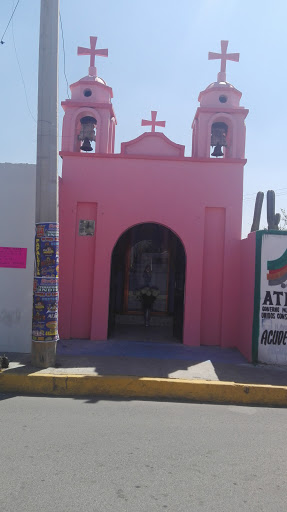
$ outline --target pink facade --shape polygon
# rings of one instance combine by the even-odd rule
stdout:
[[[184,147],[171,141],[161,133],[148,132],[133,140],[122,144],[121,154],[114,154],[114,143],[116,119],[111,102],[112,90],[98,76],[88,76],[71,86],[72,99],[64,102],[63,143],[61,154],[63,161],[63,170],[60,182],[60,283],[59,326],[61,339],[106,340],[108,335],[111,271],[113,249],[123,234],[134,226],[152,223],[168,228],[183,244],[185,255],[183,330],[182,340],[187,346],[218,345],[222,347],[241,347],[240,324],[241,264],[246,255],[241,246],[241,231],[245,135],[244,119],[249,112],[239,105],[241,94],[226,81],[216,82],[199,94],[200,105],[194,118],[192,157],[184,157]],[[79,230],[82,220],[94,221],[94,230],[92,236],[82,236]],[[216,150],[222,149],[222,158],[211,157],[211,140]],[[79,149],[90,144],[94,152],[86,153]],[[243,351],[248,357],[248,346]],[[170,277],[169,293],[172,294]],[[94,138],[91,125],[96,133]]]

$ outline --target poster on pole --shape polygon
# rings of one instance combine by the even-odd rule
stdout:
[[[34,293],[33,310],[32,333],[32,339],[35,341],[57,341],[58,339],[58,278],[34,277]]]
[[[58,277],[59,263],[59,225],[56,223],[36,223],[35,250],[35,275],[38,277]]]
[[[35,272],[34,283],[33,306],[32,335],[32,341],[58,341],[58,281],[59,259],[59,223],[44,222],[36,224],[35,242]]]
[[[281,231],[258,231],[256,234],[256,257],[255,280],[254,315],[253,330],[253,360],[265,363],[274,364],[287,365],[287,232]]]

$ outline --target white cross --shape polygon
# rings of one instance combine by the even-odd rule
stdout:
[[[238,62],[240,54],[238,53],[231,53],[227,54],[228,41],[221,40],[221,53],[208,52],[208,58],[209,60],[220,59],[221,61],[221,66],[220,71],[218,74],[218,81],[226,81],[226,61],[229,60],[233,61]]]
[[[157,111],[151,111],[151,121],[143,119],[141,123],[142,126],[151,126],[151,132],[155,132],[155,127],[158,126],[165,127],[166,122],[164,121],[156,121],[157,113]]]
[[[108,57],[108,49],[100,49],[96,50],[97,37],[91,36],[90,37],[90,48],[78,47],[78,51],[77,54],[80,55],[90,55],[90,60],[89,75],[92,76],[96,77],[97,75],[97,70],[95,66],[95,57],[96,55],[104,57]]]

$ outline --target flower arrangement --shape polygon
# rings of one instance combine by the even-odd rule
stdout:
[[[160,293],[159,289],[155,287],[150,287],[146,286],[136,291],[136,298],[142,302],[144,308],[149,307],[151,307],[154,302]]]

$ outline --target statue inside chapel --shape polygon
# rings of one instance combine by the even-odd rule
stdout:
[[[143,275],[144,282],[145,286],[149,286],[152,278],[152,269],[150,264],[147,264],[144,270]]]

